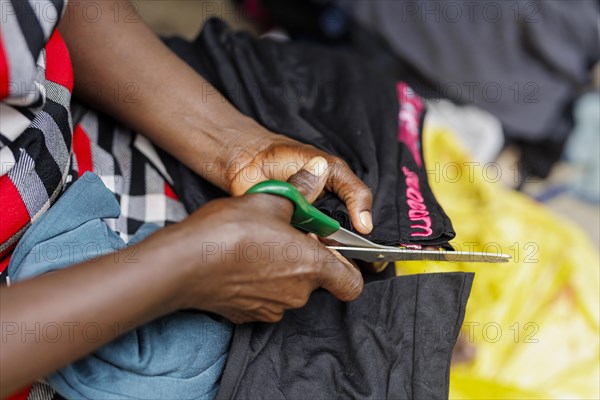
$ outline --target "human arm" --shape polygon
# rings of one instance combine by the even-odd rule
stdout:
[[[108,1],[79,0],[70,3],[59,27],[70,51],[75,75],[75,94],[93,106],[119,119],[126,125],[140,132],[212,183],[234,195],[240,195],[259,180],[274,179],[285,180],[313,157],[318,156],[324,157],[330,165],[326,189],[337,194],[347,205],[354,227],[361,233],[369,233],[372,228],[371,210],[372,200],[370,190],[350,169],[344,161],[308,145],[269,131],[238,111],[205,80],[167,48],[139,17],[128,0]],[[101,17],[90,20],[83,11],[88,1],[93,3]],[[253,180],[244,179],[251,175]]]
[[[179,309],[195,308],[220,314],[237,323],[257,320],[274,322],[280,319],[286,309],[301,307],[315,288],[323,287],[342,300],[353,300],[362,290],[362,276],[348,261],[332,253],[317,241],[293,228],[290,223],[293,206],[288,200],[271,195],[249,195],[244,197],[221,199],[207,204],[183,222],[163,229],[139,244],[134,259],[127,259],[127,250],[0,289],[0,320],[2,331],[0,358],[0,397],[4,397],[32,380],[45,375],[83,356],[134,327]],[[311,174],[308,170],[324,170],[321,159],[321,168],[309,165],[289,180],[310,200],[314,200],[324,186],[324,177]],[[300,252],[289,255],[289,247]]]

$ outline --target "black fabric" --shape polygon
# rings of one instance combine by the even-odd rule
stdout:
[[[463,321],[466,305],[474,274],[464,273],[448,273],[405,276],[367,284],[360,298],[350,303],[342,303],[323,290],[314,292],[305,308],[287,312],[279,324],[259,323],[237,326],[217,399],[339,399],[343,398],[364,399],[444,399],[448,397],[450,359]]]
[[[398,115],[400,106],[395,81],[350,55],[306,44],[280,43],[265,39],[255,39],[248,34],[231,32],[223,22],[214,19],[208,21],[194,44],[175,38],[165,40],[168,46],[205,78],[243,113],[253,118],[270,130],[315,146],[346,161],[357,175],[371,188],[374,197],[373,218],[375,228],[369,238],[375,242],[394,245],[403,244],[446,245],[455,236],[450,221],[437,202],[428,184],[424,165],[418,166],[407,147],[398,140]],[[175,180],[174,189],[190,213],[212,198],[226,195],[174,160],[163,154],[167,168]],[[413,236],[415,221],[410,220],[408,214],[406,179],[401,167],[408,167],[418,175],[424,203],[431,218],[431,234],[427,236]],[[351,229],[348,213],[344,205],[336,196],[330,194],[315,203],[318,208],[337,219],[344,227]],[[221,96],[215,93],[203,93],[204,96]]]
[[[259,40],[243,33],[233,33],[219,20],[209,20],[194,44],[175,38],[164,40],[169,47],[211,83],[237,108],[269,129],[341,157],[372,190],[374,197],[373,219],[375,228],[369,239],[386,244],[410,243],[444,245],[454,236],[450,221],[435,199],[427,182],[425,166],[417,163],[408,147],[399,141],[399,103],[397,82],[352,56],[310,45]],[[365,274],[365,291],[355,302],[342,303],[323,289],[313,293],[307,305],[301,309],[287,312],[278,324],[245,324],[236,328],[217,399],[334,399],[338,398],[447,399],[451,356],[462,322],[474,275],[462,273],[419,275],[391,278],[395,269],[389,267],[382,275]],[[190,212],[212,199],[226,194],[162,152],[167,170],[175,180],[174,190]],[[407,168],[416,174],[425,205],[430,214],[432,234],[428,237],[411,236],[415,223],[408,218],[407,177],[402,168]],[[336,196],[328,195],[316,203],[317,207],[336,218],[347,228],[351,228],[346,208]],[[421,133],[419,129],[418,151],[422,160]],[[204,96],[221,96],[216,93],[203,93]]]

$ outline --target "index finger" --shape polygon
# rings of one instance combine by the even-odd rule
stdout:
[[[355,175],[346,163],[341,160],[337,159],[331,164],[329,178],[327,184],[328,189],[336,194],[347,206],[353,226],[360,233],[367,234],[371,232],[373,228],[372,217],[372,193],[365,183]]]

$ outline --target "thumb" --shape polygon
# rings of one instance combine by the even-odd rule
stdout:
[[[288,178],[288,182],[295,186],[304,197],[311,203],[315,201],[323,190],[325,186],[328,176],[328,164],[325,158],[319,156],[311,159],[296,173]]]
[[[358,268],[353,265],[335,250],[323,247],[323,254],[326,256],[321,260],[321,266],[319,274],[319,282],[321,287],[327,290],[337,298],[342,301],[351,301],[357,298],[362,292],[364,284],[362,276]]]

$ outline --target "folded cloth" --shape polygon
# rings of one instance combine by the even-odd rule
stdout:
[[[473,278],[471,273],[443,273],[405,276],[366,284],[362,295],[355,301],[348,303],[340,302],[324,290],[315,291],[304,308],[287,312],[279,324],[255,323],[236,327],[228,361],[221,382],[217,399],[338,399],[342,398],[365,399],[448,399],[450,360],[463,320]]]
[[[315,146],[346,161],[354,172],[371,188],[374,197],[373,212],[374,230],[367,238],[379,243],[394,245],[405,244],[446,245],[455,235],[450,221],[436,200],[429,186],[422,151],[422,124],[425,113],[424,104],[406,84],[399,83],[357,58],[312,45],[293,43],[280,43],[267,39],[257,39],[244,32],[232,32],[221,20],[213,19],[207,22],[198,38],[192,44],[180,38],[166,39],[167,45],[186,62],[218,89],[220,93],[207,91],[203,96],[224,96],[243,113],[251,117],[272,131]],[[175,191],[189,212],[224,193],[164,153],[166,168],[175,181]],[[339,220],[344,227],[351,229],[348,211],[341,200],[330,193],[315,203],[318,208]]]
[[[232,324],[226,321],[218,321],[203,313],[180,311],[156,320],[127,333],[84,358],[61,369],[47,378],[51,386],[61,395],[67,398],[87,398],[118,399],[129,398],[162,399],[168,398],[187,399],[214,398],[218,388],[218,381],[224,367],[232,334]],[[85,172],[56,203],[27,230],[14,252],[8,267],[9,275],[13,282],[32,278],[45,273],[58,270],[126,247],[124,241],[102,221],[106,218],[117,218],[120,213],[120,207],[113,193],[107,189],[97,175]],[[138,231],[129,244],[138,242],[158,229],[157,225],[145,224]]]

